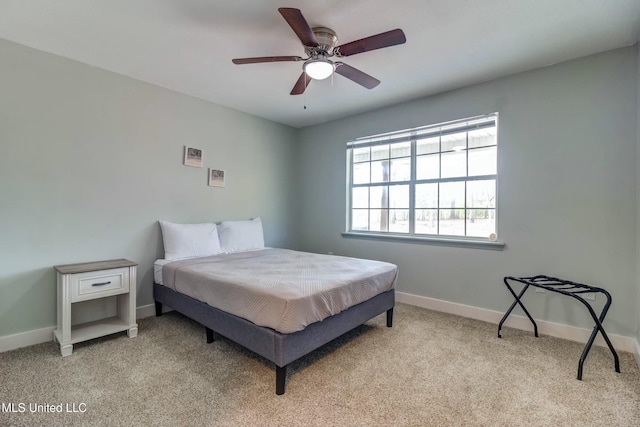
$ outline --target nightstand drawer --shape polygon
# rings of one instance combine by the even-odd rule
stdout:
[[[70,276],[70,282],[71,302],[87,300],[125,293],[129,292],[129,268],[118,268],[114,269],[74,274]]]

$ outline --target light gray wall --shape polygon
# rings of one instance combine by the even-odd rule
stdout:
[[[304,171],[300,185],[300,249],[391,261],[399,265],[399,291],[503,312],[513,300],[502,283],[503,276],[547,274],[605,287],[612,293],[614,302],[606,321],[607,331],[627,336],[636,335],[636,185],[636,134],[638,118],[636,108],[637,52],[635,47],[629,47],[524,73],[365,114],[303,129],[301,133],[300,170]],[[345,228],[345,143],[352,138],[452,120],[495,111],[499,112],[499,239],[507,244],[502,251],[342,238],[340,234]],[[534,317],[590,329],[593,325],[584,307],[575,301],[559,295],[532,293],[524,298]]]
[[[55,325],[56,286],[53,265],[116,258],[127,258],[138,262],[138,306],[152,303],[153,261],[163,255],[161,235],[157,219],[179,222],[215,221],[262,216],[267,246],[295,247],[292,223],[295,219],[292,209],[294,192],[297,130],[59,57],[0,40],[0,337]],[[204,168],[182,166],[183,145],[191,145],[204,150]],[[207,167],[225,169],[227,176],[226,188],[207,187]]]
[[[637,100],[636,104],[637,114],[637,158],[636,162],[637,168],[637,172],[636,195],[638,203],[637,208],[637,236],[638,234],[637,247],[638,254],[637,262],[636,295],[636,338],[640,344],[640,43],[636,44],[637,59],[638,59],[636,72],[637,84]]]

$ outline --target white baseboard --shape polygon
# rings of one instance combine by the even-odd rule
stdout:
[[[50,341],[53,341],[53,331],[57,328],[54,326],[44,328],[0,337],[0,353],[28,346],[39,344]],[[144,305],[136,308],[136,318],[140,319],[148,317],[155,316],[155,304]],[[163,308],[163,313],[173,310],[165,305]]]
[[[155,316],[155,304],[148,304],[150,305],[141,306],[137,307],[136,313],[136,317],[137,319],[141,319]],[[162,310],[163,314],[170,311],[174,311],[172,309],[165,305],[163,305]]]
[[[53,332],[56,327],[48,327],[40,329],[0,337],[0,353],[31,345],[43,343],[49,341],[53,341]]]
[[[640,343],[637,339],[635,342],[635,349],[634,354],[636,362],[639,368],[640,368]]]
[[[437,311],[444,312],[491,323],[498,324],[505,313],[486,309],[400,292],[396,292],[396,301]],[[545,321],[536,319],[539,333],[559,338],[585,343],[591,334],[592,330]],[[607,333],[615,349],[633,353],[640,368],[638,340],[631,337],[616,335]],[[511,314],[505,322],[504,326],[525,330],[533,331],[533,327],[528,317]],[[606,346],[604,339],[599,334],[593,344]]]

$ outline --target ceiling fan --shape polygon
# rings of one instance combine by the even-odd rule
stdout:
[[[363,72],[340,61],[333,61],[328,58],[334,57],[341,58],[377,49],[388,47],[405,43],[407,38],[401,29],[396,29],[337,46],[336,45],[338,38],[334,31],[325,27],[317,27],[311,28],[303,16],[300,10],[293,8],[279,8],[278,10],[301,41],[308,57],[304,58],[297,56],[280,56],[241,58],[231,60],[235,64],[246,64],[272,62],[293,62],[304,61],[303,71],[290,94],[295,95],[303,94],[311,79],[321,80],[328,77],[335,72],[355,82],[368,89],[376,87],[381,81]]]

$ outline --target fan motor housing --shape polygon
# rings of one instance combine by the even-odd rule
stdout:
[[[319,55],[324,56],[330,56],[333,54],[333,50],[337,44],[338,38],[334,30],[324,27],[313,27],[312,30],[319,44],[317,47],[311,47],[305,46],[305,50],[307,54],[311,57],[315,57]]]

